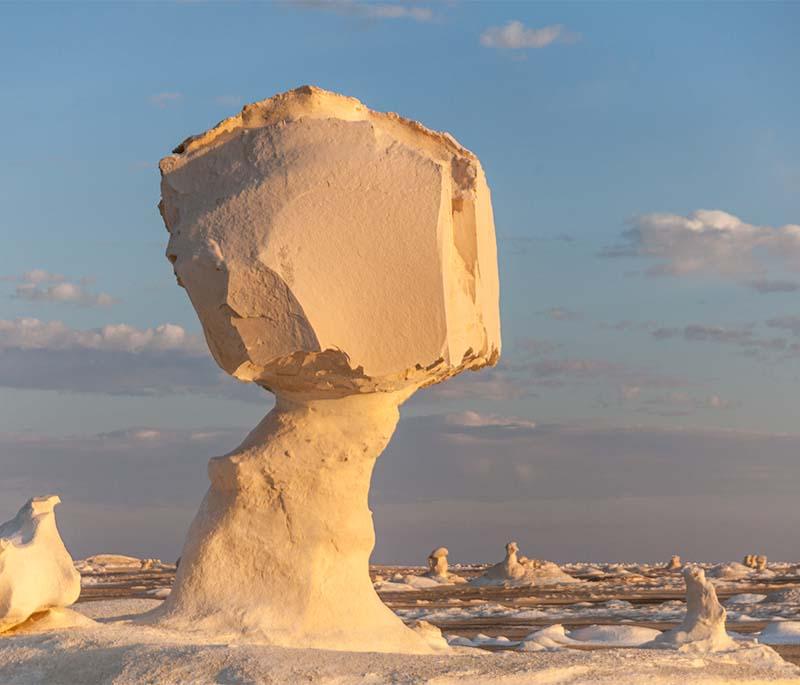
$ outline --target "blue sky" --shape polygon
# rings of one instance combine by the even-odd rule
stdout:
[[[174,556],[204,487],[204,460],[232,448],[270,406],[269,395],[226,378],[208,361],[194,313],[163,255],[167,236],[158,214],[158,160],[187,135],[204,130],[248,103],[307,82],[357,97],[374,109],[396,111],[451,133],[480,156],[492,189],[500,252],[504,354],[501,366],[421,393],[405,407],[401,429],[376,474],[375,511],[379,561],[412,561],[440,543],[470,559],[500,553],[506,536],[518,536],[527,554],[567,559],[599,555],[585,526],[602,511],[618,527],[651,511],[669,544],[606,534],[606,556],[669,557],[680,544],[668,534],[694,519],[715,540],[688,544],[686,553],[722,558],[753,552],[759,543],[774,556],[791,556],[792,546],[775,531],[800,521],[792,506],[776,504],[788,482],[797,490],[800,476],[787,456],[800,442],[796,421],[800,391],[800,134],[800,52],[795,41],[800,9],[796,3],[362,3],[335,0],[298,3],[3,4],[0,8],[0,124],[4,129],[0,226],[0,465],[9,476],[0,488],[0,515],[11,516],[26,497],[47,488],[65,491],[61,528],[76,553],[113,551]],[[432,469],[448,498],[418,492],[401,471],[423,452],[451,467]],[[731,497],[763,512],[740,521],[753,540],[728,539],[719,532],[736,516]],[[403,534],[419,510],[431,511],[430,540],[416,541]],[[544,507],[538,473],[551,474],[560,502]],[[667,463],[678,476],[670,493],[651,491]],[[580,484],[588,473],[610,473],[593,495]],[[478,501],[493,509],[476,521],[463,518]],[[509,495],[504,473],[524,484]],[[158,497],[141,494],[159,480]],[[452,439],[459,425],[471,439]],[[118,540],[126,549],[99,549]]]

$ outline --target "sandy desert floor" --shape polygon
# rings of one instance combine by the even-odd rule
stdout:
[[[176,571],[174,565],[133,561],[116,564],[79,563],[84,587],[75,609],[98,622],[81,630],[18,635],[0,640],[0,681],[3,685],[41,683],[71,685],[79,683],[317,683],[334,684],[491,683],[625,684],[632,683],[800,683],[800,571],[796,564],[772,564],[766,573],[744,570],[737,564],[707,568],[719,595],[728,612],[728,632],[741,639],[741,648],[730,653],[702,654],[638,648],[635,643],[650,630],[667,630],[681,622],[685,610],[683,580],[679,571],[667,571],[657,566],[629,564],[571,564],[562,568],[582,582],[521,588],[477,587],[466,584],[432,586],[420,567],[373,567],[374,585],[385,602],[408,624],[422,619],[439,627],[452,647],[451,654],[413,656],[286,649],[176,635],[150,626],[135,625],[136,616],[157,606],[168,593]],[[547,648],[520,649],[522,639],[543,629],[557,640]],[[484,566],[454,566],[450,570],[466,579],[479,575]],[[758,643],[784,643],[765,647]]]

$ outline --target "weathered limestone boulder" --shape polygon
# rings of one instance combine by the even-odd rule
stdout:
[[[282,645],[368,651],[426,652],[442,643],[409,629],[378,599],[368,577],[368,561],[375,540],[367,495],[374,462],[390,439],[399,417],[398,408],[416,389],[497,362],[500,346],[496,247],[489,190],[478,159],[451,137],[399,116],[371,111],[356,99],[305,86],[247,107],[204,134],[186,139],[162,164],[162,215],[170,235],[167,254],[200,319],[211,352],[220,367],[240,380],[255,382],[276,395],[276,406],[235,451],[209,462],[210,489],[187,536],[174,589],[156,618],[180,630],[200,629]]]
[[[655,647],[676,648],[685,651],[720,651],[735,648],[735,643],[726,631],[726,609],[719,603],[714,586],[706,577],[703,568],[688,566],[684,569],[684,579],[686,584],[687,612],[683,622],[677,627],[658,636],[650,645]]]
[[[80,575],[74,567],[72,559],[62,541],[56,525],[54,507],[61,502],[59,496],[33,497],[20,509],[16,517],[0,526],[0,633],[22,624],[35,614],[69,606],[77,600],[81,590]]]

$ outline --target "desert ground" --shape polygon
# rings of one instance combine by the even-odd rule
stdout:
[[[421,620],[440,628],[450,647],[449,653],[419,656],[286,649],[191,635],[165,637],[164,633],[136,623],[137,617],[157,607],[169,593],[177,570],[175,564],[115,555],[102,555],[75,562],[82,575],[82,594],[72,609],[96,621],[97,628],[27,634],[25,628],[5,640],[0,651],[0,672],[3,683],[75,683],[90,673],[93,682],[126,683],[185,683],[189,682],[250,683],[314,682],[319,683],[557,683],[576,685],[583,683],[784,683],[800,682],[800,563],[771,563],[761,571],[736,563],[703,565],[727,611],[727,629],[741,649],[722,653],[641,648],[642,643],[680,623],[686,611],[684,582],[680,569],[668,570],[665,564],[605,563],[573,563],[560,567],[576,581],[520,587],[476,586],[469,583],[487,570],[487,564],[451,564],[448,572],[467,581],[445,584],[431,580],[424,566],[372,566],[369,572],[381,599],[410,626]]]

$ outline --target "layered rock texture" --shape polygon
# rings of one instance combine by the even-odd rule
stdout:
[[[393,114],[374,113],[357,100],[305,86],[252,105],[202,135],[190,137],[162,162],[162,215],[170,235],[167,254],[200,319],[211,352],[220,366],[237,379],[254,382],[277,394],[276,406],[238,449],[209,463],[211,486],[188,535],[174,589],[157,618],[181,630],[204,629],[288,646],[377,651],[428,652],[443,644],[426,630],[411,631],[378,600],[368,577],[368,560],[375,540],[367,496],[373,465],[397,426],[399,405],[420,387],[497,362],[500,348],[496,247],[489,190],[478,159],[449,136]]]
[[[72,558],[63,543],[56,525],[54,507],[61,502],[59,496],[33,497],[19,511],[15,518],[0,525],[0,633],[15,628],[36,614],[69,606],[77,600],[81,590],[80,575],[73,565]]]

